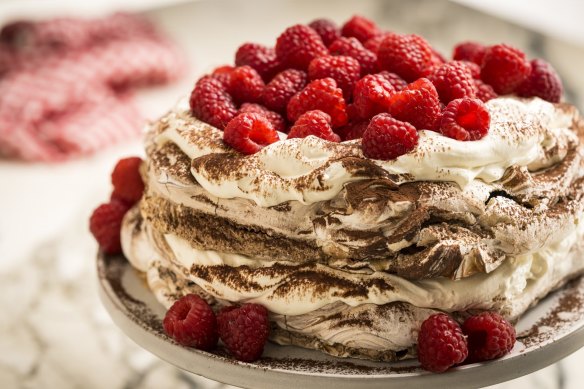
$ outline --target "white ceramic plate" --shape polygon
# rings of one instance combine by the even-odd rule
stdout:
[[[268,343],[262,359],[254,363],[245,363],[232,359],[221,348],[213,354],[181,346],[173,342],[162,330],[162,319],[166,310],[156,300],[147,287],[143,276],[131,267],[123,256],[104,256],[99,254],[98,261],[99,290],[102,301],[115,323],[133,340],[142,347],[170,363],[187,371],[224,383],[247,388],[317,388],[332,387],[336,389],[353,388],[418,388],[425,384],[435,387],[464,388],[490,385],[525,375],[555,362],[584,346],[584,277],[576,279],[548,297],[524,315],[516,326],[519,338],[514,349],[505,357],[491,362],[461,366],[442,374],[432,374],[420,369],[416,361],[407,361],[396,363],[378,363],[360,360],[334,358],[317,351]]]

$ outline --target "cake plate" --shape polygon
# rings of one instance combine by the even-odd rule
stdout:
[[[417,388],[423,385],[432,385],[436,387],[465,388],[491,385],[525,375],[549,365],[572,353],[584,345],[584,277],[577,278],[546,298],[525,314],[517,324],[518,340],[513,350],[503,358],[485,363],[470,364],[454,368],[443,374],[434,374],[422,370],[415,360],[393,363],[380,363],[354,359],[335,358],[317,351],[288,346],[280,346],[268,342],[262,358],[254,363],[246,363],[235,360],[219,347],[217,351],[210,353],[178,345],[162,331],[162,321],[165,311],[148,288],[143,275],[132,267],[122,255],[110,256],[99,254],[97,260],[100,298],[116,325],[140,346],[181,369],[224,383],[246,388],[284,388],[299,387],[307,389],[329,387],[337,389],[372,388]]]

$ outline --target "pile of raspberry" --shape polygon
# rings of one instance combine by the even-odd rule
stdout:
[[[479,140],[489,132],[490,118],[485,102],[500,95],[514,94],[523,97],[538,97],[551,102],[559,102],[563,89],[561,80],[551,65],[540,59],[528,61],[524,53],[504,43],[487,47],[475,42],[465,42],[455,46],[452,60],[447,60],[423,38],[415,34],[405,35],[382,30],[373,21],[355,15],[340,28],[329,19],[318,19],[306,25],[298,24],[287,28],[277,39],[274,48],[254,43],[246,43],[239,47],[235,56],[235,66],[222,66],[198,80],[190,98],[191,111],[195,117],[224,131],[224,142],[243,154],[252,154],[281,139],[278,132],[287,133],[287,139],[315,136],[331,142],[347,141],[362,138],[362,149],[366,157],[385,160],[393,159],[410,151],[418,144],[418,130],[431,130],[460,141]]]

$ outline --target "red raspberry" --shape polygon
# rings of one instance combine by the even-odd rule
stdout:
[[[109,203],[102,204],[94,210],[90,218],[90,230],[97,241],[101,249],[108,254],[116,254],[122,251],[120,239],[120,235],[122,220],[125,214],[131,206],[126,203],[113,198]]]
[[[328,54],[328,51],[322,40],[316,31],[307,26],[298,24],[288,28],[278,37],[275,49],[277,56],[285,66],[302,70],[307,70],[310,61],[317,57]]]
[[[210,76],[212,78],[216,79],[221,82],[221,84],[225,87],[226,91],[230,86],[231,82],[231,75],[235,67],[229,65],[226,65],[215,68]]]
[[[480,99],[481,101],[486,102],[499,96],[495,93],[495,92],[491,86],[485,83],[482,80],[478,79],[477,80],[473,80],[475,81],[476,91],[476,98]]]
[[[498,314],[494,312],[484,312],[480,314],[469,318],[463,323],[462,328],[463,333],[468,337],[469,361],[476,362],[490,360],[502,357],[512,349],[516,340],[516,333],[514,327],[506,320]]]
[[[443,112],[440,131],[445,136],[461,141],[471,141],[481,139],[488,133],[490,122],[490,116],[486,107],[480,99],[463,98],[451,101],[447,106]]]
[[[317,32],[321,38],[323,42],[327,47],[337,39],[340,38],[341,34],[339,29],[335,22],[328,19],[317,19],[312,21],[308,26]]]
[[[453,59],[463,61],[469,61],[474,63],[480,66],[486,52],[486,47],[481,44],[476,42],[463,42],[455,46],[453,53]]]
[[[226,126],[224,132],[223,139],[226,144],[232,147],[236,150],[244,154],[253,154],[259,151],[264,147],[279,140],[279,136],[270,122],[263,114],[251,113],[242,113],[233,118]]]
[[[387,36],[395,34],[390,32],[388,33],[382,33],[371,38],[364,42],[363,45],[364,47],[372,52],[378,56],[379,48],[381,44],[381,43]]]
[[[209,77],[205,77],[198,81],[190,97],[190,107],[194,116],[207,123],[222,130],[227,124],[236,114],[237,110],[232,98],[227,92],[220,81]]]
[[[434,70],[434,71],[428,78],[435,86],[441,101],[445,104],[457,98],[469,97],[471,98],[475,97],[476,91],[476,87],[469,68],[464,63],[456,61],[452,61],[444,64]]]
[[[273,111],[268,110],[267,108],[263,106],[258,104],[248,103],[243,103],[239,110],[237,114],[246,113],[256,113],[262,115],[268,119],[272,125],[275,130],[281,132],[286,132],[286,123],[283,117],[279,114]]]
[[[425,39],[415,34],[405,35],[392,34],[386,37],[381,43],[378,56],[380,65],[383,70],[387,70],[397,74],[407,81],[410,82],[424,76],[432,65],[434,56],[432,48]]]
[[[241,46],[238,49],[235,56],[235,64],[238,66],[248,65],[255,69],[266,83],[273,78],[274,75],[278,73],[281,66],[274,49],[260,44],[252,43],[246,43]]]
[[[298,138],[304,138],[310,135],[313,135],[322,139],[334,142],[340,142],[340,137],[333,132],[331,125],[331,119],[329,115],[319,110],[315,110],[311,111],[308,111],[304,113],[299,117],[291,128],[287,139]]]
[[[531,72],[530,74],[517,89],[517,95],[525,97],[531,97],[535,96],[554,103],[559,103],[563,92],[563,86],[560,78],[553,67],[548,63],[541,59],[536,59],[531,61]]]
[[[390,98],[389,105],[389,113],[398,120],[409,122],[415,127],[420,130],[425,129],[434,130],[438,129],[441,112],[441,106],[437,92],[433,84],[427,78],[422,78],[410,84],[402,90],[393,94]]]
[[[376,73],[387,79],[392,85],[396,91],[402,90],[409,84],[398,75],[397,74],[386,71],[382,71],[378,73]]]
[[[308,69],[308,75],[310,80],[320,79],[329,77],[334,79],[339,87],[343,90],[343,94],[346,100],[347,100],[351,97],[355,83],[359,80],[361,71],[359,63],[356,59],[346,56],[324,56],[313,59],[311,62]]]
[[[475,63],[467,61],[455,61],[455,62],[463,64],[467,67],[470,72],[473,79],[480,79],[481,67]]]
[[[338,129],[337,132],[341,138],[342,141],[348,141],[356,139],[362,138],[365,131],[369,124],[369,121],[360,121],[362,122],[351,123]]]
[[[395,91],[395,89],[391,83],[382,74],[373,74],[371,75],[367,75],[357,82],[354,89],[354,105],[360,118],[368,119],[377,114],[383,112],[388,112],[390,97]]]
[[[528,77],[531,69],[531,65],[526,59],[524,53],[517,49],[504,44],[492,46],[487,49],[482,63],[481,78],[484,82],[492,86],[496,93],[501,94],[508,94],[514,92],[517,87]]]
[[[235,68],[231,73],[231,78],[228,90],[236,103],[240,104],[244,102],[249,102],[254,103],[261,102],[265,85],[261,77],[252,67],[246,65]]]
[[[394,159],[414,149],[418,142],[418,134],[415,128],[411,124],[397,120],[386,113],[382,113],[373,117],[364,132],[362,138],[362,145],[363,153],[366,157],[374,159],[389,160]]]
[[[363,45],[354,37],[349,38],[345,37],[341,37],[334,42],[329,47],[330,53],[334,55],[342,55],[354,58],[358,61],[361,67],[361,76],[373,73],[378,72],[377,55],[363,47]]]
[[[341,31],[341,35],[345,37],[354,37],[358,39],[362,43],[363,43],[381,33],[376,24],[371,20],[361,16],[355,15],[345,23],[342,27]]]
[[[268,310],[259,304],[245,304],[240,307],[226,307],[219,312],[217,319],[219,331],[219,335],[221,339],[230,353],[239,360],[247,362],[251,362],[260,358],[269,335],[269,329]]]
[[[217,319],[211,308],[206,301],[197,295],[193,294],[189,294],[182,297],[173,304],[166,313],[163,323],[163,327],[166,333],[178,343],[184,346],[191,347],[207,351],[213,349],[217,344],[218,340],[217,323]]]
[[[130,157],[119,160],[112,171],[111,178],[113,189],[112,198],[117,198],[131,205],[135,204],[141,198],[144,191],[144,183],[142,180],[139,169],[143,160],[138,157]]]
[[[460,326],[446,314],[438,313],[430,316],[423,322],[418,337],[418,359],[424,369],[437,373],[446,371],[448,368],[461,363],[465,360],[468,354],[468,350],[467,341],[461,330]]]
[[[303,90],[292,97],[287,107],[287,114],[288,118],[291,122],[295,122],[303,113],[312,110],[320,110],[330,115],[333,128],[339,127],[345,125],[349,119],[346,110],[346,105],[341,88],[337,87],[335,80],[331,78],[325,78],[310,82]]]
[[[288,103],[292,97],[306,86],[308,81],[308,77],[306,73],[302,71],[293,69],[288,69],[275,76],[265,87],[263,96],[264,104],[267,108],[280,113],[285,113]]]

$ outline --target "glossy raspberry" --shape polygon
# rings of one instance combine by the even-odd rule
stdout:
[[[182,297],[173,304],[166,313],[163,322],[163,327],[167,335],[174,339],[176,342],[182,345],[208,351],[212,349],[216,346],[218,341],[217,320],[214,313],[206,301],[197,295],[193,294],[189,294]]]
[[[497,97],[498,96],[491,86],[485,83],[481,80],[477,79],[478,80],[473,80],[475,81],[476,93],[476,98],[484,102],[488,101]]]
[[[265,85],[260,75],[251,67],[246,65],[235,68],[231,73],[230,85],[228,91],[237,105],[245,102],[257,103],[262,101],[263,92]]]
[[[389,103],[389,113],[398,120],[405,121],[410,123],[419,130],[423,129],[436,130],[439,125],[439,121],[441,114],[441,107],[438,95],[434,86],[427,78],[422,78],[410,84],[402,90],[391,95]]]
[[[198,81],[190,97],[190,107],[194,116],[203,121],[222,130],[227,124],[237,113],[237,109],[233,100],[226,90],[224,85],[218,80],[208,77]]]
[[[379,50],[378,57],[381,68],[397,74],[404,79],[409,82],[413,81],[425,75],[433,63],[433,50],[425,39],[415,34],[407,35],[402,35],[394,34],[386,37],[381,43]]]
[[[279,114],[275,112],[270,110],[263,106],[259,104],[249,103],[243,103],[239,110],[237,114],[246,113],[256,113],[262,115],[267,118],[272,125],[275,130],[281,132],[286,132],[286,122],[283,117]]]
[[[311,81],[303,90],[292,97],[287,107],[287,114],[288,118],[291,122],[295,122],[303,113],[312,110],[320,110],[330,115],[333,128],[339,127],[345,125],[349,119],[346,110],[346,105],[341,88],[337,87],[336,83],[332,77]]]
[[[463,64],[467,67],[470,72],[473,79],[480,79],[481,67],[475,63],[467,61],[455,61],[462,64]]]
[[[468,337],[469,361],[474,362],[490,360],[502,357],[512,349],[516,340],[516,332],[513,326],[501,316],[494,312],[484,312],[480,314],[469,318],[463,323],[462,328],[463,333]]]
[[[526,59],[524,53],[517,49],[504,44],[492,46],[487,49],[482,63],[481,74],[481,79],[486,83],[492,86],[496,93],[501,94],[508,94],[514,92],[517,87],[528,77],[531,69],[531,65]]]
[[[329,77],[334,79],[339,87],[343,90],[343,95],[347,101],[352,95],[355,83],[359,80],[361,71],[359,62],[354,58],[347,56],[321,56],[311,61],[308,70],[308,75],[310,80],[320,79]]]
[[[321,18],[323,19],[317,19],[311,22],[308,26],[317,32],[321,38],[325,46],[329,47],[328,46],[341,36],[340,31],[336,23],[328,19]]]
[[[120,232],[122,220],[125,214],[131,206],[126,203],[116,199],[112,199],[109,203],[102,204],[94,210],[90,218],[90,230],[97,241],[101,249],[108,254],[115,254],[121,252]]]
[[[392,85],[396,91],[398,91],[403,89],[409,84],[398,75],[394,73],[392,73],[388,71],[382,71],[378,73],[376,73],[387,79]]]
[[[297,24],[285,30],[277,39],[275,49],[277,56],[286,67],[303,70],[307,69],[310,62],[316,57],[328,54],[328,51],[318,33],[309,27],[304,25]]]
[[[375,54],[378,55],[379,49],[380,46],[382,41],[388,36],[394,34],[390,32],[385,32],[387,33],[381,33],[369,39],[363,43],[363,46]]]
[[[472,62],[480,66],[484,57],[487,48],[483,45],[476,42],[468,41],[460,43],[454,47],[453,54],[453,59],[455,60]]]
[[[536,59],[531,61],[531,71],[529,75],[517,89],[517,95],[525,97],[539,97],[547,101],[555,103],[559,103],[563,92],[563,87],[561,79],[553,67],[548,63],[541,59]]]
[[[428,78],[435,86],[441,101],[445,104],[455,99],[460,98],[467,97],[471,98],[475,97],[476,91],[475,83],[470,70],[464,63],[457,61],[453,61],[444,64],[434,70],[434,71]]]
[[[373,73],[378,72],[377,55],[367,49],[354,37],[346,38],[348,37],[342,37],[333,42],[329,47],[330,53],[334,55],[342,55],[354,58],[358,61],[361,67],[361,76]]]
[[[415,128],[411,124],[397,120],[384,112],[373,117],[362,135],[362,145],[363,153],[366,157],[374,159],[387,160],[394,159],[414,149],[418,142],[418,134]]]
[[[228,123],[224,131],[223,139],[226,144],[232,147],[236,150],[244,154],[253,154],[259,151],[264,147],[279,140],[278,135],[271,123],[263,114],[251,113],[243,113],[238,115]]]
[[[263,306],[256,304],[245,304],[240,307],[229,307],[225,308],[219,312],[217,318],[219,333],[221,339],[230,353],[239,360],[247,362],[251,362],[260,358],[269,335],[269,330],[268,311]]]
[[[379,34],[381,32],[375,23],[371,20],[361,16],[355,15],[344,24],[341,29],[341,35],[345,37],[354,37],[358,39],[362,43],[363,43]]]
[[[379,113],[388,111],[390,102],[390,96],[396,91],[392,84],[381,74],[370,74],[372,75],[367,75],[357,82],[354,89],[354,96],[353,103],[360,118],[364,119],[368,119]]]
[[[314,110],[312,111],[308,111],[304,113],[299,117],[291,128],[287,139],[298,138],[304,138],[310,135],[313,135],[322,139],[334,142],[340,142],[340,136],[333,132],[331,125],[331,119],[329,115],[319,110]]]
[[[462,141],[471,141],[481,139],[488,133],[490,122],[490,116],[486,107],[480,99],[463,98],[451,101],[444,110],[441,122],[440,132],[444,135],[451,138]]]
[[[235,67],[229,65],[226,65],[215,68],[211,74],[210,77],[215,79],[221,82],[221,83],[226,89],[226,90],[230,87],[231,81],[231,75]]]
[[[308,82],[308,75],[303,71],[292,69],[288,69],[275,76],[266,86],[264,90],[263,100],[266,107],[274,111],[285,114],[288,103],[292,97],[306,86]]]
[[[361,122],[350,123],[347,125],[340,128],[336,131],[339,135],[342,141],[348,141],[356,139],[362,138],[365,131],[369,124],[369,121],[359,121]]]
[[[265,82],[267,82],[273,78],[280,70],[281,66],[280,62],[277,57],[274,49],[260,44],[252,43],[246,43],[241,46],[238,49],[235,56],[235,64],[238,66],[248,65],[255,69],[260,75]]]
[[[112,171],[111,178],[113,189],[112,198],[117,198],[132,205],[137,202],[141,198],[144,191],[144,183],[142,180],[139,169],[143,160],[138,157],[130,157],[119,160]]]
[[[431,315],[423,322],[418,335],[418,359],[424,369],[438,373],[443,372],[455,365],[462,363],[466,358],[468,353],[467,341],[458,324],[446,314],[440,313]]]

